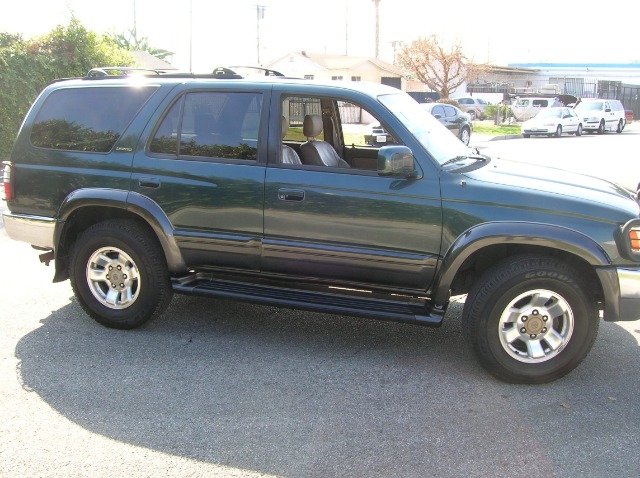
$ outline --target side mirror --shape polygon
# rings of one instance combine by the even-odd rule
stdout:
[[[380,148],[378,154],[378,176],[397,177],[408,179],[418,177],[418,173],[415,168],[413,152],[408,147],[404,146],[387,146]]]

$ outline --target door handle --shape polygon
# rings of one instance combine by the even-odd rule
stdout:
[[[151,177],[140,177],[139,179],[139,183],[140,187],[151,188],[159,188],[161,183],[159,178]]]
[[[303,201],[306,193],[302,190],[294,189],[288,189],[282,188],[278,190],[278,199],[286,201]]]

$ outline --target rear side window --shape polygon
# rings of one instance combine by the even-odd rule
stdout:
[[[262,95],[258,93],[232,92],[192,92],[181,97],[169,110],[162,120],[152,139],[149,149],[154,153],[170,155],[247,160],[255,161],[257,157],[259,126],[262,107]]]
[[[533,100],[532,105],[532,106],[537,107],[548,107],[549,103],[549,101],[545,99],[546,100]]]
[[[36,117],[31,133],[31,141],[33,145],[43,148],[87,152],[109,152],[143,105],[156,90],[155,87],[98,87],[94,88],[73,88],[54,91],[46,100]]]

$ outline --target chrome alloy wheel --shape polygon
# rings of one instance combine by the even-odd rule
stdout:
[[[125,309],[132,305],[138,297],[141,285],[141,280],[138,268],[129,255],[119,249],[112,247],[106,247],[95,251],[88,260],[86,271],[87,282],[93,295],[103,306],[113,309]]]
[[[574,315],[568,302],[561,296],[555,292],[549,290],[537,289],[520,294],[511,301],[502,313],[499,323],[499,332],[500,342],[505,351],[513,358],[523,363],[540,363],[551,359],[558,355],[570,341],[574,328]]]

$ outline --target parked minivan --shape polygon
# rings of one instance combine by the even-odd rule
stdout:
[[[516,98],[511,105],[511,109],[515,118],[519,121],[525,121],[532,118],[537,115],[541,108],[545,108],[553,106],[564,106],[558,98],[550,97],[524,97],[522,98]]]
[[[625,111],[623,105],[619,100],[607,99],[582,99],[574,108],[583,121],[583,130],[590,132],[596,132],[601,134],[607,131],[614,131],[618,133],[622,132],[626,124]]]

